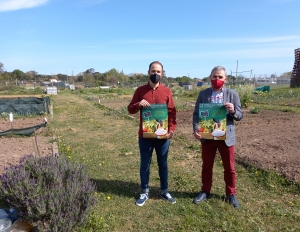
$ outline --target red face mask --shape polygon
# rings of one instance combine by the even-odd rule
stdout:
[[[211,80],[211,84],[214,89],[219,89],[223,87],[224,83],[225,82],[219,79],[214,79],[216,80]]]

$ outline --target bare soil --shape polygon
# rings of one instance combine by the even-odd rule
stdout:
[[[241,121],[236,123],[236,129],[237,143],[235,147],[236,158],[238,162],[249,164],[267,170],[273,170],[288,179],[299,182],[300,180],[300,142],[300,115],[288,112],[269,111],[263,110],[257,114],[253,114],[244,109],[244,117]],[[28,154],[32,154],[36,155],[36,144],[34,136],[13,138],[4,137],[0,138],[1,147],[0,152],[0,173],[3,172],[5,165],[18,163],[20,157]],[[185,111],[183,112],[177,112],[177,122],[178,124],[175,135],[183,135],[194,140],[192,133],[192,111]],[[39,151],[41,155],[45,155],[52,154],[54,145],[50,142],[52,138],[44,136],[45,128],[40,128],[37,132],[37,139]],[[13,128],[23,128],[43,123],[43,117],[31,118],[13,120]],[[8,119],[0,119],[0,131],[4,131],[11,128]]]
[[[20,158],[26,155],[39,155],[44,156],[52,154],[53,150],[52,137],[43,136],[45,135],[46,128],[42,127],[36,131],[36,136],[4,136],[0,137],[0,142],[1,146],[0,153],[0,174],[4,172],[4,167],[10,164],[14,165],[19,163]],[[0,121],[0,132],[6,131],[12,129],[19,129],[28,127],[33,126],[44,123],[44,117],[39,117],[37,118],[24,118],[14,119],[12,124],[10,124],[9,120],[1,118]]]
[[[249,164],[265,170],[273,170],[289,180],[300,182],[300,132],[300,115],[296,113],[261,110],[258,114],[251,114],[248,110],[244,110],[244,118],[240,121],[236,123],[236,131],[237,143],[235,146],[235,152],[236,160],[244,164]],[[193,139],[193,135],[190,131],[185,128],[191,128],[192,122],[192,111],[177,112],[177,125],[178,123],[176,134],[183,134]]]

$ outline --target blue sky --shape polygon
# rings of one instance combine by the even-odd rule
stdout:
[[[193,0],[34,0],[0,0],[0,22],[1,28],[0,45],[0,60],[4,65],[5,70],[11,72],[17,68],[25,72],[33,70],[41,74],[63,74],[74,75],[92,68],[101,73],[113,68],[126,74],[133,73],[147,73],[149,63],[155,60],[161,61],[168,77],[186,76],[202,78],[208,76],[212,68],[217,65],[223,65],[229,74],[236,71],[238,60],[238,72],[253,70],[252,75],[268,75],[275,74],[279,75],[285,72],[292,71],[294,62],[294,49],[300,47],[300,0],[213,0],[207,1]],[[244,76],[250,76],[250,72],[244,72]]]

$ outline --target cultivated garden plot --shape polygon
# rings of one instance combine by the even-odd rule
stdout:
[[[288,179],[299,182],[300,180],[299,144],[300,138],[300,115],[295,113],[266,110],[262,110],[257,114],[253,114],[247,109],[243,109],[244,113],[244,118],[240,121],[236,123],[236,132],[237,138],[236,151],[235,151],[237,160],[244,163],[256,166],[256,167],[268,170],[273,170]],[[192,132],[192,118],[193,110],[177,111],[177,125],[176,135],[178,136],[183,135],[194,141],[194,138]],[[120,101],[115,100],[111,101],[107,100],[102,103],[108,107],[121,111],[125,111],[130,99],[120,99]],[[135,114],[134,117],[138,118],[139,114]],[[185,104],[190,106],[190,103]]]
[[[4,167],[10,164],[17,164],[22,156],[32,154],[37,155],[36,143],[34,135],[29,137],[25,136],[4,136],[0,137],[1,148],[0,151],[0,174],[4,172]],[[44,117],[33,117],[31,118],[15,118],[11,124],[7,118],[0,118],[0,132],[6,131],[12,128],[16,129],[20,129],[38,125],[44,123]],[[37,141],[38,147],[38,151],[41,156],[52,154],[52,145],[51,141],[52,137],[48,137],[44,135],[46,131],[46,127],[42,127],[36,131]]]
[[[299,204],[298,185],[290,184],[272,173],[261,171],[255,168],[247,168],[237,165],[237,181],[238,195],[242,208],[236,211],[224,199],[222,162],[216,158],[214,170],[214,184],[211,199],[203,204],[199,205],[192,204],[192,200],[200,191],[201,162],[199,142],[194,139],[192,133],[192,116],[195,96],[174,96],[178,111],[177,118],[178,125],[175,136],[171,144],[169,156],[170,178],[170,191],[178,201],[175,205],[167,203],[160,199],[159,192],[159,180],[157,176],[157,166],[154,161],[151,170],[151,197],[143,208],[135,207],[135,201],[139,194],[139,160],[137,134],[139,114],[135,114],[128,118],[127,108],[132,96],[121,94],[110,94],[100,96],[99,91],[73,92],[65,90],[53,98],[54,108],[54,113],[47,127],[37,131],[38,140],[41,147],[54,139],[52,138],[42,143],[43,136],[54,132],[59,147],[61,156],[73,163],[81,163],[87,167],[91,180],[96,183],[97,189],[93,194],[97,199],[97,203],[93,208],[88,224],[75,231],[165,231],[166,229],[174,231],[197,231],[200,227],[204,231],[278,231],[299,231]],[[237,135],[236,158],[243,163],[252,164],[260,168],[271,169],[292,180],[299,181],[299,162],[290,160],[297,147],[299,126],[299,114],[288,112],[281,112],[281,108],[276,111],[259,110],[258,114],[251,114],[248,109],[244,109],[245,114],[243,120],[237,123]],[[34,136],[28,137],[20,137],[20,139],[29,139],[28,144],[34,145]],[[32,125],[43,123],[43,117],[38,117]],[[28,153],[25,147],[21,152],[21,156]],[[275,158],[271,159],[271,153],[275,154]],[[295,169],[285,168],[294,165]],[[8,137],[9,141],[17,137]],[[277,147],[270,150],[275,143]],[[287,137],[291,140],[282,140]],[[282,156],[281,163],[278,158]],[[67,219],[63,218],[62,223]]]
[[[300,129],[300,115],[288,112],[271,111],[265,110],[259,112],[259,114],[251,114],[248,110],[244,110],[244,118],[240,121],[236,123],[236,130],[237,142],[235,152],[237,160],[244,163],[253,165],[259,168],[269,170],[273,170],[287,178],[294,181],[300,181],[299,143],[300,137],[299,131]],[[181,131],[186,131],[186,128],[191,128],[192,118],[191,120],[192,112],[179,112],[177,123],[179,124],[177,134],[185,133]]]
[[[285,177],[294,181],[300,181],[300,163],[297,157],[299,156],[300,126],[300,115],[296,113],[275,111],[263,110],[256,114],[250,113],[248,109],[244,109],[244,117],[240,122],[236,122],[236,133],[237,137],[236,154],[238,161],[256,166],[256,167],[268,170],[273,170]],[[9,163],[17,163],[20,157],[26,154],[36,154],[34,138],[30,137],[16,138],[3,138],[1,140],[1,146],[0,157],[2,161],[0,165],[0,172],[2,172],[5,165]],[[187,110],[177,112],[177,125],[176,135],[188,137],[189,139],[194,140],[192,133],[192,104],[187,102]],[[100,103],[108,107],[119,111],[123,113],[127,113],[127,106],[131,99],[130,95],[122,98],[108,99],[102,99]],[[43,123],[44,117],[39,117],[35,118],[20,118],[13,121],[12,128],[22,128],[37,125]],[[49,137],[38,136],[39,151],[41,155],[52,154],[52,144],[48,142],[52,139]],[[7,119],[0,118],[0,131],[11,130],[11,125]],[[42,135],[46,128],[40,128],[36,133]],[[140,114],[131,115],[138,120]]]

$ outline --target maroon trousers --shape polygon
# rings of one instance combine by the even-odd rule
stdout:
[[[222,160],[224,170],[224,179],[226,187],[226,196],[232,195],[236,195],[236,172],[234,166],[235,162],[234,153],[234,146],[228,147],[224,140],[207,140],[202,143],[202,163],[203,161],[202,168],[202,190],[209,194],[211,190],[212,185],[213,169],[214,161],[216,154],[217,148],[219,152]]]

